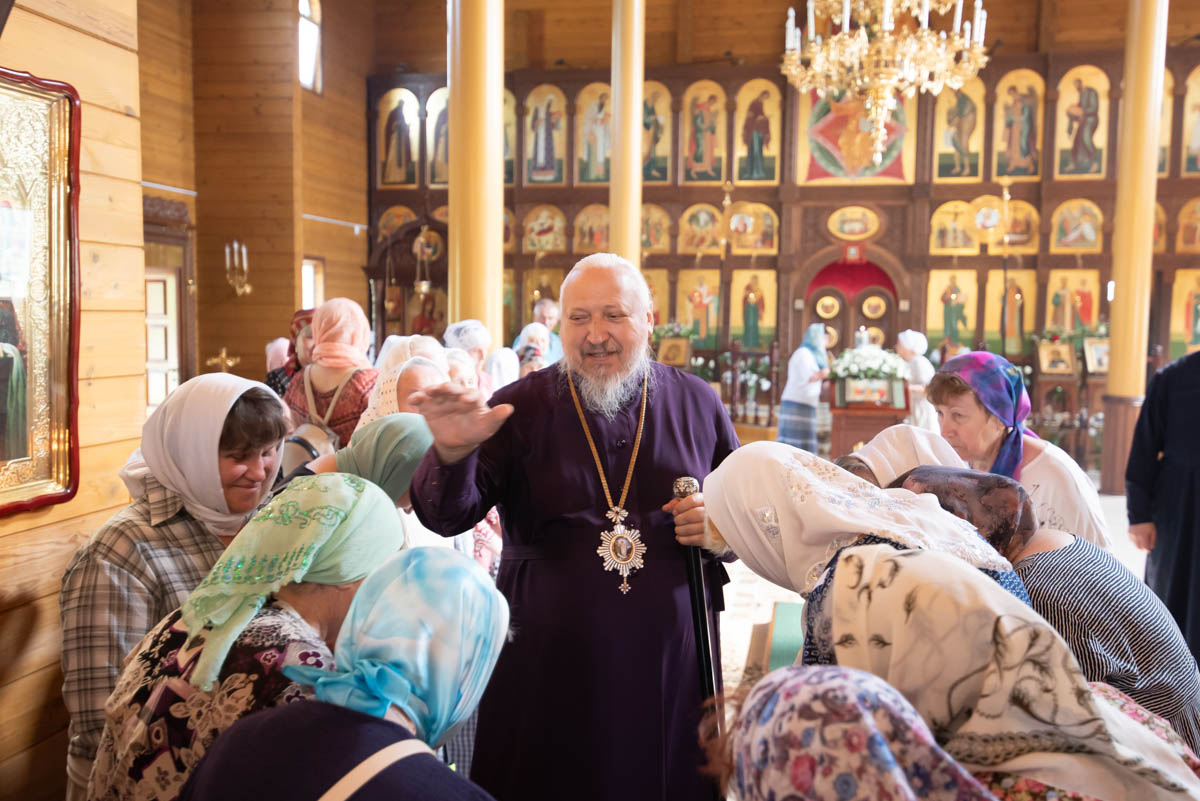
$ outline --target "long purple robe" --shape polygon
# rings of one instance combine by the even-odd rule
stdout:
[[[494,505],[501,515],[505,547],[497,583],[510,604],[513,638],[504,648],[482,701],[471,778],[501,801],[532,801],[586,798],[590,801],[657,801],[713,798],[712,785],[697,772],[703,760],[696,740],[701,700],[684,550],[675,540],[673,518],[660,509],[672,496],[673,479],[687,474],[701,480],[739,444],[731,423],[715,392],[694,376],[654,363],[657,386],[652,389],[640,451],[626,504],[626,526],[639,529],[648,548],[644,567],[629,577],[630,593],[621,594],[619,574],[605,571],[597,549],[602,531],[612,528],[597,472],[570,395],[556,367],[547,368],[496,392],[490,403],[512,403],[516,411],[499,432],[461,463],[443,467],[431,448],[413,478],[412,501],[419,518],[431,529],[448,537],[469,528]],[[616,503],[625,478],[638,421],[640,396],[613,420],[586,414]],[[723,607],[720,586],[728,580],[719,562],[706,563],[714,642],[719,642],[714,613]]]

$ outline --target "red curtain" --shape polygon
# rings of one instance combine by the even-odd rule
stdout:
[[[894,283],[884,270],[872,262],[857,262],[837,261],[826,266],[813,278],[806,292],[806,300],[810,299],[817,290],[831,286],[842,292],[843,296],[852,302],[859,292],[871,286],[881,286],[886,289],[895,297],[896,293]]]

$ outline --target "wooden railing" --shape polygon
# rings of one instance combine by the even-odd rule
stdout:
[[[752,362],[764,358],[762,353],[743,352],[735,340],[725,359],[718,355],[717,360],[721,378],[721,395],[732,420],[736,423],[773,427],[777,422],[778,399],[782,390],[780,385],[779,342],[774,340],[766,356],[768,363],[765,373],[752,369]],[[765,391],[761,387],[761,382],[765,378],[770,386]]]

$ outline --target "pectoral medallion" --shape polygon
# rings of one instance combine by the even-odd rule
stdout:
[[[640,530],[625,527],[623,522],[629,513],[619,506],[612,506],[605,515],[613,524],[611,530],[601,532],[601,543],[596,551],[604,562],[605,571],[616,571],[623,577],[619,588],[624,595],[630,588],[627,579],[631,572],[641,569],[644,565],[643,558],[647,551],[647,546],[641,541]]]

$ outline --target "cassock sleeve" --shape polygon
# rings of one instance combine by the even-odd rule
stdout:
[[[711,469],[715,469],[733,451],[741,446],[731,420],[723,404],[718,402],[716,406],[716,419],[715,424],[717,436]]]
[[[422,524],[432,531],[445,537],[454,536],[471,529],[502,499],[506,486],[505,478],[508,474],[508,455],[512,453],[509,441],[512,429],[511,416],[496,434],[459,463],[443,466],[432,447],[426,453],[414,474],[410,496],[413,508]]]
[[[1160,454],[1164,447],[1164,426],[1166,421],[1169,371],[1165,370],[1155,375],[1151,381],[1135,427],[1125,475],[1128,518],[1130,525],[1153,521],[1153,492],[1161,466]]]

